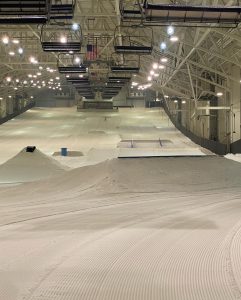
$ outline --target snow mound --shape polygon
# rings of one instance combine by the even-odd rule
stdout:
[[[15,156],[0,166],[0,184],[14,183],[18,183],[29,182],[51,177],[61,175],[69,169],[63,166],[58,162],[52,158],[44,154],[36,148],[34,152],[27,152],[25,148]]]
[[[241,163],[241,154],[229,154],[225,155],[225,158],[235,161]]]

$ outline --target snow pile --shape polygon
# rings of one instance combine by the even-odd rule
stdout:
[[[26,152],[26,147],[15,156],[0,166],[0,184],[13,183],[18,183],[29,182],[60,175],[64,173],[68,168],[63,166],[55,160],[44,154],[36,148],[34,152]]]
[[[229,154],[225,155],[225,158],[238,162],[241,162],[241,154]]]

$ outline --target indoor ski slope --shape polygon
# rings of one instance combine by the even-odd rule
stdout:
[[[105,113],[76,113],[69,109],[56,111],[34,110],[0,127],[0,153],[3,166],[13,166],[11,156],[17,155],[18,169],[23,168],[19,162],[24,152],[18,154],[28,143],[38,146],[37,160],[46,162],[47,157],[41,153],[50,154],[59,150],[62,145],[80,151],[85,155],[58,160],[76,168],[71,169],[58,165],[52,157],[48,156],[49,169],[56,170],[46,180],[35,177],[34,181],[16,185],[0,187],[0,299],[9,300],[81,300],[197,300],[232,300],[241,299],[241,167],[240,163],[212,155],[200,156],[200,149],[176,131],[161,111],[147,111],[124,110],[119,113],[110,113],[106,121]],[[115,158],[105,161],[105,156],[118,156],[121,139],[125,146],[128,140],[155,140],[159,138],[172,141],[172,147],[167,146],[166,151],[193,150],[193,157]],[[79,168],[75,166],[87,163],[91,165]],[[156,143],[151,142],[152,147],[148,151],[155,149]],[[37,175],[38,168],[29,172]],[[99,158],[102,162],[95,164]]]

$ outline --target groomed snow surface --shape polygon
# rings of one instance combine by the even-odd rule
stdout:
[[[241,163],[212,155],[181,135],[169,122],[162,110],[121,110],[117,112],[85,112],[77,113],[72,109],[53,110],[34,109],[0,127],[0,153],[1,157],[0,176],[0,259],[0,300],[80,300],[181,300],[218,300],[241,299]],[[133,158],[116,158],[124,148],[126,155],[155,156],[157,149],[163,157]],[[66,158],[55,155],[64,145],[76,154]],[[35,153],[26,153],[24,148],[28,145],[37,145]],[[157,140],[163,141],[162,150],[157,147]]]

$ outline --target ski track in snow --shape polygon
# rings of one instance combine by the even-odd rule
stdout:
[[[52,172],[49,177],[44,168],[40,177],[37,168],[27,168],[34,176],[25,175],[25,184],[0,187],[0,300],[7,300],[145,300],[241,300],[241,169],[239,163],[217,156],[134,159],[116,159],[116,146],[122,138],[156,138],[171,139],[176,148],[186,146],[194,151],[203,151],[174,129],[160,111],[150,110],[125,110],[112,114],[107,122],[103,122],[104,113],[97,114],[92,113],[78,114],[70,110],[51,110],[51,118],[47,118],[47,111],[36,109],[0,127],[1,161],[5,163],[4,168],[0,166],[0,179],[4,182],[4,174],[1,170],[8,170],[8,183],[16,167],[21,175],[21,154],[11,160],[24,147],[23,140],[35,145],[37,139],[36,135],[39,131],[39,150],[47,154],[58,151],[66,135],[73,150],[85,153],[85,157],[63,158],[55,158],[67,166],[76,168],[69,170],[41,154],[36,158],[38,166],[43,158]],[[10,153],[6,153],[7,145],[16,149]],[[16,134],[21,135],[19,131],[22,126],[22,139],[16,139]],[[33,128],[33,137],[28,129],[31,123]],[[141,115],[142,128],[138,130]],[[89,142],[87,131],[91,133]],[[48,126],[50,131],[44,134]],[[62,142],[58,138],[62,134]]]

